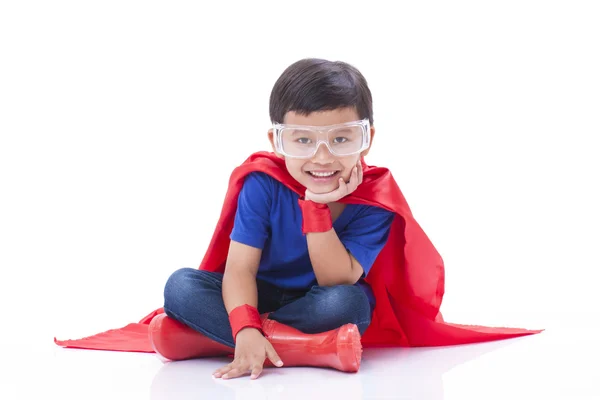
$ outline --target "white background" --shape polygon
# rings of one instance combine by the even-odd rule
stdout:
[[[574,325],[584,328],[598,319],[599,166],[597,137],[600,132],[600,14],[594,1],[415,2],[395,4],[379,2],[225,2],[202,6],[201,2],[111,1],[6,2],[0,5],[0,294],[2,305],[2,343],[44,345],[58,339],[77,338],[134,322],[162,304],[162,287],[171,272],[181,267],[198,267],[218,218],[229,175],[252,151],[270,150],[267,139],[269,91],[287,65],[305,56],[347,61],[362,70],[374,95],[376,138],[367,163],[391,168],[416,217],[446,261],[447,285],[442,311],[449,322],[552,329]]]

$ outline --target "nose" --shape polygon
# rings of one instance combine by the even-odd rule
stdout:
[[[316,162],[324,164],[331,163],[332,161],[333,156],[324,142],[321,142],[317,144],[317,149],[313,157],[313,162]]]

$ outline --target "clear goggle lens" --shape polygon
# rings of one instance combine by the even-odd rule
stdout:
[[[331,129],[324,132],[313,129],[300,127],[282,128],[280,131],[280,142],[281,150],[286,154],[293,157],[310,157],[314,155],[319,145],[324,142],[332,154],[339,156],[346,156],[355,154],[365,149],[368,145],[368,137],[363,125],[349,125]]]

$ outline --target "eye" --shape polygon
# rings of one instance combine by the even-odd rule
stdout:
[[[347,141],[348,139],[344,137],[338,137],[334,138],[333,142],[337,144],[343,143]]]
[[[308,138],[298,138],[297,141],[302,144],[308,144],[310,143],[310,139]]]

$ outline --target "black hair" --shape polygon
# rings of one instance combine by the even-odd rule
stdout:
[[[314,58],[306,58],[298,61],[287,67],[275,83],[271,93],[269,110],[271,123],[282,123],[287,112],[292,111],[304,115],[317,111],[326,111],[349,107],[355,109],[361,119],[367,118],[373,125],[373,117],[372,96],[366,80],[359,70],[348,63]]]

